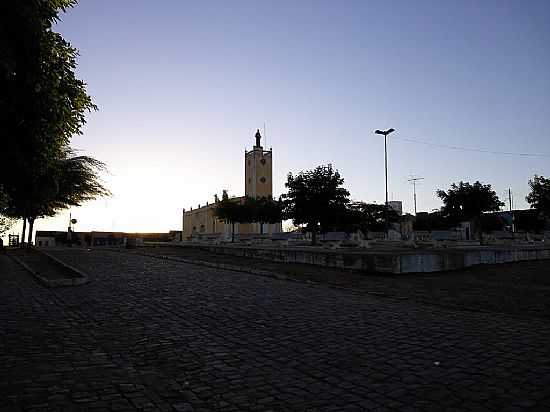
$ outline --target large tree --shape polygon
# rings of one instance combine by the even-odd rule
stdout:
[[[103,185],[98,176],[101,171],[105,170],[105,164],[89,156],[77,155],[68,147],[63,150],[63,155],[48,167],[48,173],[43,174],[44,182],[32,193],[35,197],[29,204],[30,208],[27,217],[29,224],[29,244],[31,243],[33,226],[35,219],[55,215],[58,211],[71,207],[77,207],[87,201],[103,196],[109,196],[110,192]]]
[[[241,206],[240,201],[234,199],[230,199],[226,190],[224,190],[222,196],[222,200],[216,204],[216,208],[214,212],[216,216],[220,219],[225,221],[231,224],[232,228],[232,242],[236,241],[235,240],[235,224],[240,223],[244,220],[248,220],[248,217],[243,217],[243,210]]]
[[[282,195],[283,209],[283,215],[287,218],[292,220],[294,225],[305,225],[306,229],[312,233],[312,245],[316,245],[317,233],[333,226],[338,220],[349,201],[349,192],[342,186],[344,181],[337,170],[333,169],[332,164],[324,166],[318,166],[313,170],[301,172],[295,176],[291,173],[288,174],[287,181],[285,185],[288,189],[288,193]]]
[[[531,208],[535,209],[541,213],[545,217],[550,217],[550,179],[535,175],[533,179],[529,180],[529,184],[531,191],[526,197],[526,201],[530,204]]]
[[[9,203],[7,195],[3,189],[3,188],[0,184],[0,238],[10,229],[14,222],[13,218],[11,218],[5,214]]]
[[[456,217],[451,218],[443,214],[440,210],[429,212],[418,212],[415,217],[413,227],[415,231],[447,230],[448,229],[455,226],[460,223],[460,219]]]
[[[239,223],[259,223],[260,227],[260,233],[263,233],[263,226],[266,222],[271,224],[281,222],[282,218],[282,205],[280,201],[275,200],[271,197],[263,197],[255,198],[247,196],[242,204],[240,205],[241,211],[239,215],[241,219]]]
[[[514,213],[513,220],[514,226],[516,231],[530,232],[534,232],[538,233],[545,230],[546,225],[546,221],[545,217],[543,213],[536,209],[527,209],[525,210],[515,210]]]
[[[370,231],[384,231],[386,224],[386,215],[387,215],[389,223],[399,223],[399,216],[397,212],[390,207],[384,205],[361,202],[354,202],[349,205],[348,209],[353,217],[355,228],[360,230],[365,234]]]
[[[2,147],[9,165],[22,166],[31,166],[35,163],[44,164],[68,143],[73,135],[81,133],[85,118],[85,112],[96,108],[87,93],[84,82],[76,77],[75,72],[78,51],[51,28],[58,19],[61,12],[77,3],[73,0],[31,0],[25,1],[7,0],[2,2],[0,8],[2,19],[0,26],[0,91],[0,108],[2,140]]]
[[[52,29],[60,14],[77,3],[73,0],[7,0],[0,3],[0,131],[5,173],[0,174],[0,182],[9,196],[12,215],[23,219],[24,229],[27,219],[39,205],[33,203],[35,199],[43,199],[46,188],[42,186],[45,181],[52,183],[55,179],[50,174],[54,163],[62,159],[72,136],[82,133],[86,112],[96,109],[86,91],[85,83],[75,76],[77,50]]]
[[[282,221],[282,209],[281,202],[274,200],[270,197],[265,197],[255,198],[247,196],[242,200],[229,199],[226,191],[223,191],[222,200],[216,205],[215,215],[219,218],[226,221],[232,225],[232,240],[234,243],[235,223],[260,223],[260,234],[263,230],[263,224],[268,223],[276,223]]]
[[[443,216],[452,220],[465,219],[469,219],[473,220],[477,228],[478,236],[482,239],[482,229],[481,215],[485,212],[489,212],[498,211],[504,204],[498,197],[496,193],[492,188],[490,184],[483,184],[478,181],[473,184],[461,181],[457,184],[453,183],[447,191],[439,190],[436,192],[443,202],[443,206],[441,209]]]

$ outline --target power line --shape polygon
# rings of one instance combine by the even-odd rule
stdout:
[[[435,143],[414,139],[406,138],[398,136],[394,136],[394,139],[400,139],[405,141],[437,147],[455,150],[475,152],[491,154],[500,155],[516,156],[531,157],[550,157],[550,154],[526,153],[512,152],[494,151],[474,148],[470,148],[443,144]]]

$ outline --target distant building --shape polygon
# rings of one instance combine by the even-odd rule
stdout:
[[[71,232],[71,244],[79,246],[122,246],[126,245],[129,239],[137,239],[148,242],[170,242],[181,241],[181,231],[170,231],[166,233],[138,233],[116,232],[90,231],[92,232]],[[39,247],[47,247],[64,246],[68,244],[68,240],[67,231],[37,231],[35,235],[35,245]]]
[[[388,206],[393,210],[400,216],[402,215],[402,210],[403,212],[402,205],[402,201],[388,201]]]
[[[57,246],[60,241],[60,236],[64,236],[66,242],[67,236],[67,232],[53,231],[36,231],[35,238],[35,245],[42,247],[53,247]]]
[[[254,198],[267,197],[272,197],[272,150],[264,150],[260,143],[261,136],[258,129],[255,137],[257,142],[250,151],[245,151],[245,196],[231,198],[232,201],[243,203],[246,196]],[[183,209],[182,228],[182,237],[185,241],[195,236],[212,236],[232,233],[232,225],[217,218],[215,212],[218,200],[217,195],[212,203],[208,203],[195,209],[187,210]],[[282,231],[282,221],[274,224],[263,224],[257,223],[235,224],[235,233],[245,234],[266,233],[276,233]]]

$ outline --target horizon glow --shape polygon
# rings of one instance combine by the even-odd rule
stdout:
[[[517,208],[526,208],[527,180],[536,174],[550,176],[550,159],[458,151],[410,142],[406,139],[492,151],[550,153],[550,1],[385,2],[381,1],[305,2],[164,2],[98,0],[82,2],[65,14],[55,28],[80,52],[77,71],[100,110],[88,115],[84,135],[75,137],[71,145],[106,163],[110,172],[103,177],[113,195],[35,222],[35,230],[67,230],[69,212],[78,220],[77,231],[163,232],[181,229],[181,209],[209,202],[225,188],[233,195],[244,194],[244,150],[253,146],[255,130],[266,124],[267,138],[264,147],[273,147],[274,195],[283,194],[286,175],[330,163],[340,171],[353,200],[384,203],[384,178],[383,137],[373,134],[374,129],[396,128],[396,132],[388,137],[389,200],[402,200],[405,213],[414,211],[410,175],[425,177],[417,187],[418,211],[429,211],[442,205],[434,192],[460,180],[489,182],[504,201],[511,187]]]

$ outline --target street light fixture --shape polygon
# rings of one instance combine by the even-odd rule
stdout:
[[[72,245],[73,236],[72,235],[73,233],[72,229],[72,225],[73,225],[77,223],[77,219],[72,218],[72,214],[70,213],[69,219],[69,223],[67,235],[68,246],[71,247]]]
[[[385,217],[386,235],[387,237],[389,232],[388,209],[388,181],[387,158],[387,135],[388,135],[395,131],[395,129],[391,128],[385,131],[376,129],[374,132],[375,134],[384,135],[384,144],[385,162]]]

